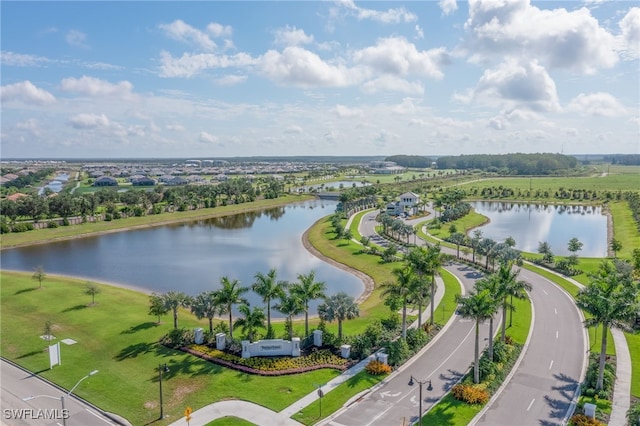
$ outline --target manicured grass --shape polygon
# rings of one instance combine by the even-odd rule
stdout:
[[[166,363],[171,371],[163,375],[164,410],[169,418],[156,424],[166,424],[181,418],[187,405],[196,410],[213,402],[231,398],[245,400],[279,411],[315,389],[312,383],[325,383],[338,375],[339,371],[325,369],[293,376],[265,377],[250,375],[216,365],[178,351],[170,350],[157,344],[158,339],[172,328],[171,316],[164,317],[161,325],[155,324],[155,318],[148,315],[148,296],[128,290],[99,284],[101,292],[96,298],[96,306],[87,306],[92,300],[83,293],[85,281],[49,276],[40,290],[29,274],[1,271],[2,286],[0,290],[2,319],[1,328],[1,350],[3,356],[44,377],[68,389],[91,370],[98,369],[99,373],[84,381],[74,392],[106,411],[120,414],[136,425],[146,424],[156,419],[159,413],[159,388],[157,366]],[[40,338],[46,320],[53,322],[53,333],[59,340],[69,338],[78,342],[70,346],[61,343],[62,365],[49,370],[48,354],[42,350],[49,344]],[[189,328],[204,325],[185,310],[179,313],[179,326]]]
[[[640,335],[637,331],[636,333],[625,333],[625,335],[631,356],[632,366],[631,389],[631,395],[637,398],[640,398]]]
[[[447,239],[450,235],[449,229],[454,224],[458,232],[465,233],[472,229],[482,225],[489,221],[487,217],[472,210],[470,213],[461,218],[451,222],[443,223],[440,229],[428,229],[429,233],[435,237],[442,239]]]
[[[495,177],[461,184],[460,187],[467,190],[476,188],[480,191],[484,188],[496,187],[500,186],[516,190],[527,191],[530,187],[533,192],[537,190],[548,191],[553,195],[560,188],[589,188],[590,190],[607,191],[637,191],[640,186],[640,174],[628,173],[630,174],[613,174],[606,176],[576,177]],[[570,201],[551,198],[537,200],[540,201],[557,202]]]
[[[350,226],[350,230],[354,239],[358,241],[360,241],[362,237],[358,230],[359,225],[363,216],[373,210],[374,209],[368,209],[357,213],[353,218]]]
[[[362,371],[351,378],[337,388],[326,394],[321,401],[318,399],[307,406],[302,410],[292,416],[293,419],[306,425],[311,425],[339,410],[349,399],[381,382],[387,375],[381,375],[375,376],[370,374],[365,371]],[[322,404],[322,415],[320,415],[320,404]]]
[[[205,426],[255,426],[255,424],[241,418],[231,416],[227,416],[215,420],[206,424]]]
[[[2,248],[7,248],[31,244],[48,242],[61,239],[129,229],[138,227],[142,227],[217,217],[289,204],[293,202],[308,200],[314,198],[308,195],[285,195],[276,199],[262,200],[235,205],[220,206],[214,208],[194,210],[182,212],[166,213],[99,222],[88,222],[80,225],[68,226],[61,226],[57,228],[36,230],[19,233],[2,234]]]
[[[617,254],[618,257],[630,259],[634,248],[638,248],[640,239],[640,233],[638,230],[638,225],[634,220],[630,209],[627,202],[615,202],[608,205],[613,218],[613,236],[622,243],[622,249]]]

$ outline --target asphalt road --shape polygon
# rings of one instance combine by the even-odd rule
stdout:
[[[530,271],[522,269],[519,277],[532,284],[533,289],[530,293],[535,312],[535,321],[528,348],[517,370],[500,395],[485,413],[473,424],[497,426],[514,424],[514,417],[519,425],[559,425],[564,424],[576,390],[582,376],[587,349],[586,339],[579,312],[569,296],[548,280]]]
[[[340,411],[324,424],[335,426],[401,425],[416,421],[418,417],[420,396],[418,380],[425,384],[422,389],[422,408],[424,413],[447,393],[452,386],[467,372],[473,360],[475,337],[474,322],[460,317],[456,315],[450,327],[439,335],[437,342],[434,342],[428,350],[405,365],[383,385],[348,407]],[[464,265],[453,265],[446,268],[458,276],[466,291],[472,289],[476,279],[482,276],[476,271]],[[488,336],[488,323],[480,327],[481,344],[486,344]],[[431,391],[427,390],[426,382],[430,380],[433,388]],[[416,381],[412,387],[408,384],[412,375]],[[497,330],[499,321],[495,321]]]
[[[65,394],[57,388],[45,382],[34,375],[16,367],[3,360],[0,363],[1,386],[0,405],[2,409],[2,425],[13,426],[30,426],[63,425],[64,421],[60,397]],[[66,426],[107,425],[112,425],[116,424],[79,400],[72,396],[65,398],[65,407],[69,415],[66,421]],[[39,396],[27,401],[22,399],[30,396]]]

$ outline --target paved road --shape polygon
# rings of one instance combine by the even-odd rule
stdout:
[[[435,341],[410,363],[406,364],[383,385],[350,406],[340,411],[322,424],[334,426],[399,425],[406,421],[413,422],[417,420],[419,408],[419,386],[416,382],[412,387],[408,385],[411,376],[423,382],[431,380],[433,390],[422,389],[423,402],[422,407],[424,413],[447,393],[452,386],[465,374],[473,360],[475,336],[473,321],[460,318],[457,314],[443,338]],[[446,268],[459,278],[466,291],[470,290],[480,274],[471,268],[461,265],[453,265]],[[488,336],[488,324],[481,326],[480,335],[482,340]]]
[[[60,397],[65,394],[57,388],[45,382],[36,376],[12,365],[3,360],[0,363],[1,382],[0,405],[2,409],[2,417],[1,424],[9,426],[22,426],[63,425],[61,402]],[[65,398],[65,407],[70,415],[66,420],[66,426],[95,425],[113,425],[117,424],[72,396]],[[46,395],[52,398],[42,396],[28,401],[22,401],[23,398],[36,395]],[[44,418],[46,413],[49,418]]]
[[[530,295],[534,308],[534,327],[526,353],[512,378],[488,410],[473,424],[482,425],[513,425],[516,417],[519,425],[559,425],[564,424],[578,385],[581,381],[587,349],[585,332],[581,322],[581,315],[570,297],[550,281],[530,271],[522,269],[519,277],[532,284],[533,288]]]

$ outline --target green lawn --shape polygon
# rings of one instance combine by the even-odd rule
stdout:
[[[204,426],[255,426],[255,424],[246,420],[236,417],[231,416],[227,416],[215,420],[208,423]]]
[[[553,193],[560,188],[588,188],[591,190],[603,191],[608,190],[613,192],[622,191],[637,191],[640,186],[640,173],[623,173],[618,174],[611,174],[607,176],[570,177],[493,177],[479,181],[475,181],[461,184],[460,187],[467,190],[476,188],[480,191],[484,188],[496,187],[501,186],[517,190],[525,191],[530,189],[535,192],[536,190],[547,191]],[[563,202],[563,200],[550,198],[546,201]]]
[[[318,399],[307,406],[302,410],[292,416],[293,419],[306,425],[311,425],[339,410],[352,397],[376,385],[386,377],[382,375],[376,376],[370,374],[365,371],[362,371],[351,378],[337,388],[326,394],[321,401]]]
[[[254,376],[227,369],[181,352],[167,349],[157,344],[158,339],[172,328],[170,316],[164,317],[161,325],[155,324],[155,318],[148,315],[148,296],[128,290],[99,284],[101,293],[96,296],[96,306],[88,306],[92,299],[82,293],[85,281],[49,276],[40,290],[29,274],[1,271],[2,286],[0,290],[2,319],[1,328],[1,350],[3,356],[40,375],[68,389],[91,370],[98,369],[99,373],[84,381],[74,392],[106,411],[120,414],[136,425],[147,424],[159,415],[159,388],[157,366],[166,362],[171,371],[163,375],[164,411],[169,417],[158,425],[167,424],[181,417],[187,405],[196,410],[215,401],[232,398],[250,401],[278,411],[314,390],[313,383],[324,383],[338,375],[338,371],[325,369],[293,376],[269,377]],[[53,334],[59,339],[73,338],[77,343],[70,346],[61,343],[62,365],[49,370],[48,353],[42,350],[49,344],[40,338],[47,320],[53,322]],[[179,317],[179,326],[188,328],[205,325],[183,310]]]
[[[640,333],[625,333],[625,335],[631,356],[632,366],[631,391],[633,397],[640,398]]]

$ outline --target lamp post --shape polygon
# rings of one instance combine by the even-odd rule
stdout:
[[[67,393],[62,395],[58,398],[53,396],[47,395],[43,395],[29,396],[21,399],[24,401],[27,401],[41,397],[49,398],[51,399],[60,400],[62,409],[62,414],[63,426],[66,426],[66,422],[67,416],[65,412],[65,396],[69,397],[76,388],[81,382],[89,377],[94,375],[100,371],[98,370],[93,370],[87,375],[80,379]]]
[[[433,389],[432,384],[430,378],[429,380],[421,381],[417,379],[416,379],[412,376],[410,376],[410,380],[408,384],[409,386],[413,386],[415,380],[419,385],[419,412],[418,419],[416,423],[421,425],[422,412],[422,400],[423,402],[422,393],[422,388],[426,383],[427,385],[427,390],[430,391]]]
[[[162,375],[163,371],[167,374],[170,370],[166,363],[163,364],[160,364],[158,368],[159,374],[159,385],[160,407],[160,419],[164,419],[163,406],[163,401],[162,380]]]

